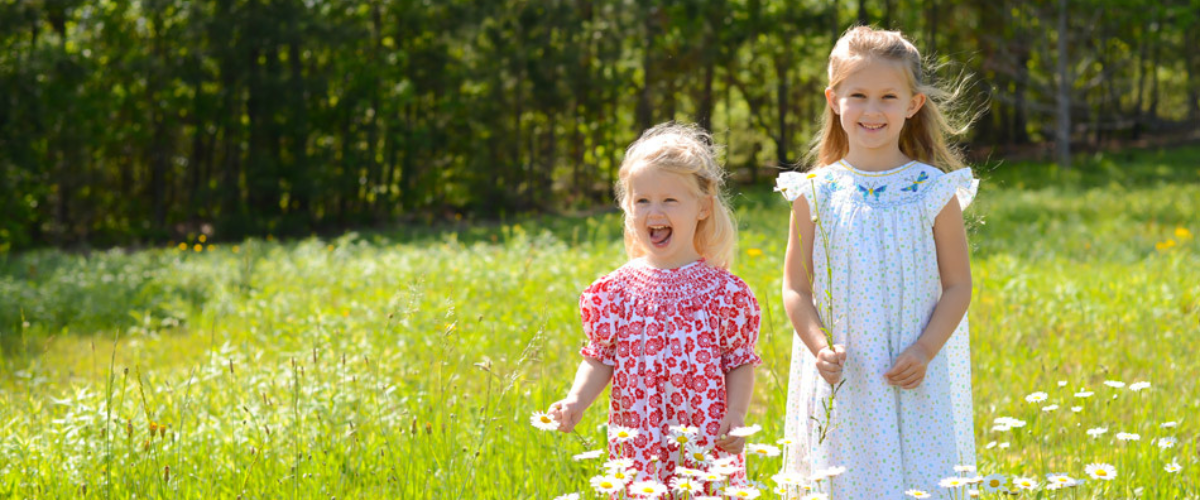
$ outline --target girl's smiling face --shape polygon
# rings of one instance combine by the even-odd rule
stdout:
[[[851,156],[858,159],[848,161],[865,163],[887,162],[899,155],[899,138],[907,119],[914,115],[925,102],[925,95],[913,93],[903,68],[899,63],[878,59],[869,59],[833,88],[826,88],[827,103],[839,117],[840,123],[848,138]]]
[[[644,251],[648,262],[654,267],[662,269],[673,269],[698,260],[700,255],[695,246],[695,234],[700,221],[708,218],[711,208],[711,199],[696,195],[693,187],[687,184],[693,181],[683,175],[662,170],[651,165],[642,165],[632,170],[628,178],[629,196],[627,217],[630,231],[634,232],[636,242]]]

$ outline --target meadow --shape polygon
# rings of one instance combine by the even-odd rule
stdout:
[[[460,221],[435,228],[409,228],[292,240],[201,241],[199,236],[161,248],[80,252],[45,250],[0,257],[0,496],[7,498],[552,498],[571,491],[592,497],[587,482],[600,463],[570,459],[603,443],[606,396],[600,397],[573,436],[533,429],[529,416],[565,394],[579,360],[578,292],[624,261],[618,212],[529,218],[499,223]],[[1069,172],[1042,163],[1001,163],[979,168],[980,194],[968,213],[975,291],[970,313],[979,475],[1030,476],[1044,486],[1048,472],[1088,481],[1072,490],[1021,490],[1027,498],[1200,498],[1200,386],[1197,381],[1200,339],[1200,147],[1094,156]],[[742,231],[734,270],[751,286],[763,307],[760,368],[749,422],[763,427],[750,441],[773,444],[781,436],[792,334],[778,299],[788,211],[780,196],[760,187],[739,189],[733,198]],[[750,458],[750,473],[764,481],[779,468],[778,458]],[[1084,468],[1099,461],[1115,466],[1114,481],[1092,480]]]

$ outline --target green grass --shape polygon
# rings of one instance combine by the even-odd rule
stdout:
[[[48,498],[166,497],[171,498],[549,498],[583,488],[597,465],[572,462],[569,456],[589,448],[573,437],[535,431],[527,417],[565,394],[579,359],[578,294],[589,282],[623,263],[619,215],[606,213],[584,217],[541,217],[515,223],[470,225],[282,242],[256,240],[218,245],[202,253],[174,248],[75,254],[47,250],[2,258],[0,282],[0,496]],[[1197,436],[1200,393],[1195,376],[1200,349],[1200,178],[1195,162],[1200,148],[1094,158],[1073,172],[1041,164],[1004,164],[979,169],[984,182],[970,217],[975,293],[970,312],[980,472],[1035,476],[1059,471],[1080,479],[1087,464],[1104,461],[1118,467],[1118,479],[1105,485],[1104,497],[1185,498],[1200,495]],[[759,350],[763,357],[750,422],[764,426],[754,443],[781,437],[791,333],[778,299],[787,212],[781,197],[755,188],[734,197],[742,231],[735,271],[751,285],[765,310]],[[580,426],[583,440],[601,441],[606,402],[602,396]],[[1105,380],[1150,381],[1152,388],[1138,393],[1103,386]],[[751,474],[765,479],[778,468],[777,459],[751,460]],[[992,431],[995,417],[1024,419],[1029,425],[1008,432]],[[1036,390],[1050,393],[1046,403],[1030,404],[1023,398]],[[1139,433],[1142,440],[1122,444],[1112,437],[1118,432]],[[1177,437],[1175,446],[1161,451],[1151,439]],[[1078,493],[1085,499],[1102,492],[1093,481]],[[1175,475],[1162,471],[1174,459],[1184,468]],[[1110,431],[1096,440],[1086,429],[1104,426]],[[1091,399],[1072,396],[1083,387],[1095,392]],[[168,430],[151,438],[151,422]]]

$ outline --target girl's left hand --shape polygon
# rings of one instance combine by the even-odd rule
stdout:
[[[742,453],[745,445],[745,438],[739,437],[729,436],[728,432],[734,428],[740,427],[744,427],[744,417],[732,414],[732,412],[727,412],[725,416],[721,421],[717,435],[718,439],[714,442],[716,446],[727,453],[736,454]]]
[[[890,385],[897,386],[910,390],[918,387],[924,380],[928,364],[933,357],[924,346],[917,342],[905,349],[897,358],[893,367],[884,375]]]

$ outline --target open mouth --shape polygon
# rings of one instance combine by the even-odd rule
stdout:
[[[882,130],[887,124],[870,124],[860,123],[860,126],[867,130],[872,132]]]
[[[671,226],[661,225],[653,225],[648,227],[649,231],[650,242],[653,246],[661,248],[668,245],[673,232]]]

